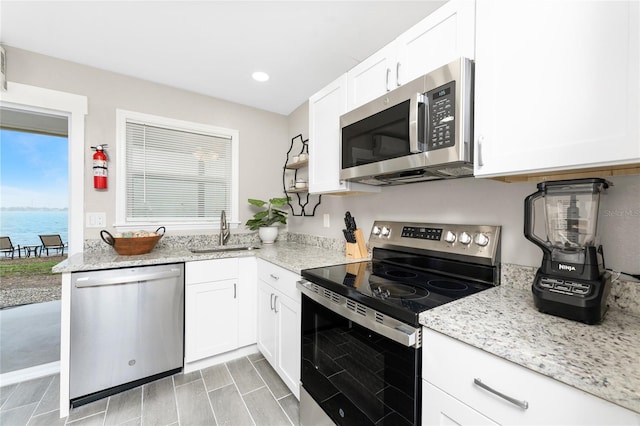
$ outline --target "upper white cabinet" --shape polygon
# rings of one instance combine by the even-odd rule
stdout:
[[[639,1],[540,1],[478,0],[476,8],[475,127],[475,175],[489,177],[640,163],[640,35],[639,31],[640,7]]]
[[[344,74],[309,99],[309,193],[340,193],[354,191],[379,192],[379,188],[340,180],[339,176],[341,165],[340,140],[340,130],[339,117],[346,112],[346,75]]]
[[[474,34],[475,24],[474,1],[466,0],[454,0],[447,3],[401,35],[395,40],[360,63],[347,73],[347,109],[351,110],[430,71],[461,57],[475,58]]]

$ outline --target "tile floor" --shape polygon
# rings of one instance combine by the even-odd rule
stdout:
[[[220,425],[237,426],[256,425],[283,426],[298,425],[298,401],[260,353],[194,372],[167,377],[121,393],[71,410],[68,418],[59,419],[59,375],[49,376],[0,388],[0,425],[6,426],[59,425],[79,426],[108,425],[158,425],[197,426]]]

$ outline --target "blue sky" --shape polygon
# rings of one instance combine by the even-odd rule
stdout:
[[[6,130],[0,130],[0,198],[2,207],[39,207],[62,208],[68,207],[68,143],[67,138],[50,136]]]

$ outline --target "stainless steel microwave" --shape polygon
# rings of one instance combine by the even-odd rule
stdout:
[[[341,137],[341,179],[374,185],[392,185],[424,181],[473,176],[472,116],[473,112],[473,63],[470,59],[460,58],[404,85],[340,117]]]

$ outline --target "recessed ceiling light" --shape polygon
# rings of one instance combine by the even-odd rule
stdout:
[[[257,81],[260,82],[264,82],[268,80],[269,80],[269,76],[267,73],[259,71],[252,73],[252,78]]]

